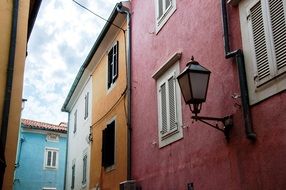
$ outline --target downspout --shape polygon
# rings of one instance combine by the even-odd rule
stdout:
[[[128,8],[123,6],[121,2],[117,7],[117,11],[120,13],[126,14],[127,18],[127,31],[126,29],[127,35],[126,42],[124,43],[127,43],[127,68],[127,112],[128,110],[127,125],[128,129],[127,130],[127,180],[131,180],[131,129],[132,131],[131,124],[131,32],[130,28],[131,22],[131,13],[130,13]]]
[[[252,122],[251,113],[250,111],[249,100],[247,82],[245,68],[245,64],[243,52],[241,49],[233,50],[235,51],[230,51],[229,39],[228,22],[228,18],[226,1],[225,0],[221,0],[221,8],[222,18],[223,28],[224,44],[224,48],[225,58],[227,59],[235,57],[236,62],[238,69],[240,88],[241,93],[241,97],[243,112],[245,128],[246,137],[251,140],[256,140],[256,135],[253,129]]]
[[[67,170],[68,162],[67,164],[68,156],[68,146],[69,142],[68,144],[69,138],[69,132],[68,128],[69,130],[70,116],[70,112],[68,112],[68,122],[67,126],[68,125],[67,129],[67,133],[66,148],[66,153],[65,166],[64,181],[64,185],[63,190],[67,189],[66,188],[66,182]]]
[[[4,103],[2,115],[1,132],[1,144],[3,152],[3,158],[4,160],[1,159],[1,170],[3,170],[3,177],[1,173],[0,183],[0,186],[2,190],[3,180],[4,174],[6,166],[5,155],[6,142],[8,125],[10,108],[11,96],[12,90],[13,76],[14,66],[16,47],[17,27],[18,18],[19,0],[13,0],[12,21],[11,27],[10,44],[9,58],[8,62],[7,71],[6,83],[4,99]]]

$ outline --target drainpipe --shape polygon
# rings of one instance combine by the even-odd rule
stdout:
[[[68,144],[69,140],[69,132],[68,128],[69,130],[70,118],[70,112],[68,112],[68,116],[67,131],[66,146],[66,155],[65,164],[64,181],[64,185],[63,190],[67,189],[66,188],[66,180],[68,165],[68,161],[67,163],[68,159],[68,149],[69,145],[68,147],[69,142]]]
[[[126,29],[127,35],[126,42],[124,43],[127,43],[126,54],[127,52],[127,99],[128,97],[127,104],[128,115],[127,122],[127,127],[128,125],[127,134],[127,180],[131,180],[131,128],[132,130],[131,125],[131,33],[130,29],[131,21],[131,13],[130,13],[128,8],[123,6],[121,1],[118,6],[117,9],[118,12],[124,14],[126,14],[127,18],[127,31]]]
[[[256,140],[256,135],[253,129],[251,115],[249,103],[248,89],[245,68],[245,64],[243,52],[241,49],[233,50],[235,51],[230,51],[229,39],[228,22],[228,18],[226,1],[225,0],[221,0],[221,9],[222,17],[224,42],[224,46],[225,58],[227,59],[236,57],[235,58],[238,69],[240,88],[241,93],[241,97],[243,112],[245,128],[246,137],[251,140]]]
[[[1,171],[0,186],[2,190],[4,174],[6,166],[5,155],[5,148],[6,144],[7,132],[9,117],[10,107],[11,97],[13,78],[14,64],[15,58],[16,46],[17,28],[18,16],[19,0],[13,0],[12,17],[11,31],[10,40],[10,47],[8,64],[7,69],[6,86],[5,88],[4,103],[2,115],[1,132],[1,141],[2,145],[3,157],[4,160],[1,159],[1,170],[4,170],[2,175],[2,171]]]

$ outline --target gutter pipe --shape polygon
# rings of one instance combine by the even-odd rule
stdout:
[[[127,35],[126,42],[124,43],[127,43],[127,68],[127,108],[128,112],[127,125],[128,129],[127,130],[127,180],[131,180],[131,130],[132,132],[131,123],[131,32],[130,28],[131,22],[131,15],[130,10],[126,7],[123,6],[121,1],[117,7],[117,10],[119,13],[126,14],[127,18],[127,31],[126,29]]]
[[[68,151],[69,153],[68,149],[69,145],[68,147],[69,142],[68,144],[69,140],[69,131],[67,127],[67,131],[66,146],[66,151],[65,166],[64,179],[63,190],[67,189],[66,188],[66,180],[67,182],[66,178],[67,176],[68,162]],[[68,122],[67,126],[69,126],[70,118],[70,111],[68,114]]]
[[[2,154],[3,158],[1,158],[1,162],[0,167],[2,171],[0,171],[1,172],[0,183],[1,190],[2,188],[3,182],[6,165],[5,154],[6,142],[8,125],[10,108],[11,97],[13,80],[14,65],[16,49],[16,45],[17,29],[18,18],[19,0],[13,0],[12,17],[11,31],[10,40],[10,47],[8,63],[7,70],[6,83],[4,99],[4,103],[2,115],[1,132],[1,150],[2,152],[0,154]]]
[[[224,44],[224,48],[225,58],[227,59],[236,57],[235,58],[238,69],[240,87],[241,95],[241,99],[242,103],[244,120],[246,137],[250,140],[256,140],[256,135],[253,129],[252,122],[251,113],[250,111],[249,100],[247,82],[245,68],[245,64],[243,52],[241,49],[233,50],[235,51],[230,51],[229,39],[228,22],[228,18],[226,2],[225,0],[221,0],[221,10],[222,18],[223,30]]]

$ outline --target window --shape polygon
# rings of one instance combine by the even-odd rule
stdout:
[[[115,162],[115,121],[113,120],[112,122],[108,124],[106,128],[103,130],[102,143],[102,166],[105,168],[112,166]]]
[[[71,183],[71,189],[74,189],[75,185],[75,162],[72,166],[72,174],[71,178],[72,176]]]
[[[174,12],[176,9],[176,0],[155,0],[156,10],[156,31],[157,33],[166,22]]]
[[[82,178],[83,176],[82,180],[82,184],[85,185],[86,184],[87,172],[87,154],[85,154],[83,158],[83,174]]]
[[[119,45],[118,40],[116,43],[111,49],[108,54],[108,85],[107,83],[108,89],[115,83],[115,82],[118,76],[118,49]]]
[[[46,148],[45,151],[45,167],[48,168],[57,168],[58,156],[58,149],[50,148]]]
[[[87,94],[85,96],[85,106],[84,119],[87,119],[88,117],[88,110],[89,96],[89,92],[87,92]]]
[[[286,78],[285,74],[286,68],[286,5],[284,0],[248,0],[240,2],[240,18],[242,33],[243,46],[245,57],[247,75],[250,99],[250,104],[254,104],[279,92],[286,89]]]
[[[177,81],[176,77],[179,73],[179,62],[171,66],[162,75],[158,77],[157,82],[157,89],[158,111],[158,118],[159,148],[167,145],[182,138],[183,136],[182,130],[181,107],[181,99],[180,90]],[[167,65],[171,65],[168,62]],[[173,58],[169,60],[174,60]]]
[[[74,113],[74,126],[73,133],[76,133],[77,127],[77,109]]]

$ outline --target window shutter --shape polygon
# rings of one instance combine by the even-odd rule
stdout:
[[[102,135],[102,166],[105,167],[106,167],[106,158],[107,144],[107,139],[106,135],[107,133],[107,129],[104,129]]]
[[[166,83],[162,84],[164,85],[161,85],[160,89],[161,101],[161,120],[162,118],[161,123],[162,128],[161,130],[161,134],[165,134],[168,130],[167,121],[167,99],[166,95],[167,97],[166,90]]]
[[[273,35],[273,39],[275,52],[276,62],[278,73],[283,69],[284,70],[286,66],[286,23],[285,12],[282,0],[269,0],[269,4],[270,16],[271,23]]]
[[[117,80],[118,74],[118,64],[119,60],[118,62],[119,58],[119,44],[118,40],[115,46],[114,47],[114,51],[113,49],[114,53],[114,71],[113,78],[113,82],[115,82],[116,78]]]
[[[175,86],[175,82],[176,82],[174,77],[171,77],[168,81],[169,91],[168,89],[169,101],[169,114],[170,130],[177,129],[177,124],[176,103]]]
[[[72,167],[72,178],[71,185],[71,189],[74,189],[75,179],[75,163]]]
[[[108,89],[111,85],[112,81],[112,62],[113,56],[112,49],[108,54]]]
[[[266,42],[265,38],[265,34],[263,21],[263,17],[261,3],[259,0],[250,10],[250,13],[252,25],[252,31],[253,35],[254,45],[256,60],[258,76],[257,77],[258,82],[261,83],[265,81],[270,74],[270,70],[269,65]]]
[[[52,154],[51,150],[50,152],[49,150],[47,153],[47,164],[45,165],[50,166],[51,166]]]

